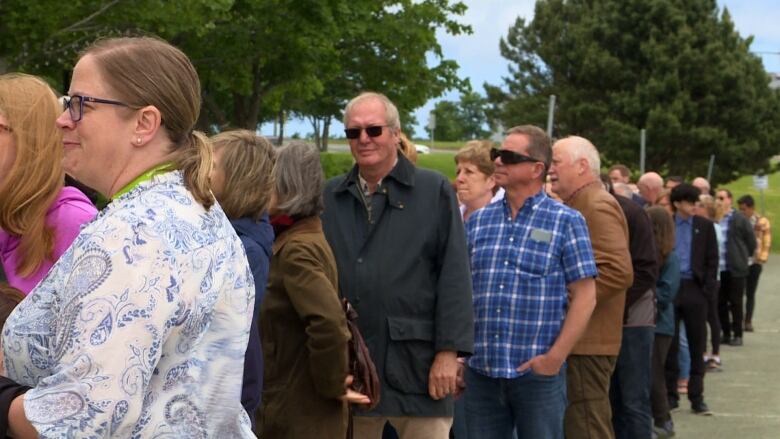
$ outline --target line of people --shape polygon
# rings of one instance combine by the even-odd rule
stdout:
[[[363,92],[346,104],[343,123],[355,164],[349,172],[325,182],[316,148],[297,141],[279,149],[249,131],[228,131],[209,139],[193,129],[200,113],[200,82],[191,61],[180,50],[155,38],[116,38],[97,42],[78,57],[68,95],[60,100],[39,78],[17,74],[0,76],[0,260],[11,289],[3,288],[3,309],[11,310],[2,332],[3,369],[0,378],[0,435],[19,437],[321,437],[480,438],[642,438],[672,431],[669,406],[677,403],[679,321],[685,322],[690,358],[688,396],[696,413],[710,413],[703,399],[707,321],[722,328],[724,342],[741,345],[743,319],[752,324],[752,304],[743,318],[740,287],[755,285],[768,248],[769,224],[763,217],[750,220],[731,208],[720,222],[723,238],[719,251],[716,227],[698,211],[699,190],[683,182],[666,194],[659,174],[640,177],[637,196],[625,182],[603,181],[599,153],[589,140],[574,135],[554,142],[537,126],[511,127],[499,149],[488,142],[473,142],[455,156],[458,176],[454,186],[437,172],[418,168],[406,155],[397,107],[383,94]],[[379,379],[382,397],[371,401],[351,374],[349,347],[352,342],[340,298],[350,301]],[[63,183],[66,174],[105,197],[107,206],[99,212],[82,192]],[[717,329],[709,362],[720,366]],[[732,195],[722,189],[715,204],[727,207]],[[720,274],[720,313],[712,310]],[[750,262],[756,243],[755,230],[762,247]]]

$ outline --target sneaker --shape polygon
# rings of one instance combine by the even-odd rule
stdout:
[[[707,360],[706,364],[706,368],[708,372],[718,372],[722,371],[722,365],[721,360],[720,358],[716,356],[712,356]]]
[[[693,403],[691,404],[691,408],[694,414],[705,416],[712,416],[713,414],[708,407],[704,401],[697,403]]]
[[[745,322],[744,327],[744,331],[747,332],[754,332],[754,328],[751,322]]]
[[[669,438],[675,436],[674,425],[671,419],[660,425],[655,424],[653,427],[653,431],[654,437],[661,439]]]
[[[675,410],[679,408],[679,400],[675,398],[669,398],[668,400],[669,411]]]
[[[742,337],[734,337],[729,343],[730,346],[743,346],[743,342]]]

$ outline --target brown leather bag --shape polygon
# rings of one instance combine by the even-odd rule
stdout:
[[[369,405],[356,406],[350,405],[348,430],[347,435],[347,439],[352,438],[353,432],[352,418],[354,406],[365,410],[373,409],[379,403],[380,397],[380,383],[376,368],[372,360],[368,349],[357,325],[358,314],[347,299],[342,299],[342,303],[351,337],[348,344],[349,358],[349,373],[353,376],[352,389],[367,396],[371,401]]]

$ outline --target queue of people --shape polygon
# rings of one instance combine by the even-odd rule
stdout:
[[[509,129],[500,147],[488,141],[469,142],[455,157],[457,176],[454,185],[438,173],[415,167],[414,146],[403,136],[397,106],[382,94],[365,91],[350,101],[344,111],[345,132],[355,164],[348,173],[325,181],[316,148],[301,141],[277,148],[251,131],[227,131],[210,138],[194,130],[201,104],[199,77],[187,55],[163,40],[146,37],[99,40],[79,55],[67,95],[61,101],[42,79],[20,74],[0,75],[0,260],[8,284],[0,284],[3,368],[0,377],[0,437],[90,437],[433,438],[648,438],[673,434],[672,409],[679,404],[680,349],[684,323],[689,357],[687,395],[694,413],[711,414],[704,400],[704,373],[722,366],[718,344],[743,345],[745,332],[752,331],[756,286],[771,241],[768,221],[755,212],[753,198],[739,198],[739,211],[731,207],[732,194],[724,188],[708,200],[698,187],[650,172],[631,187],[629,168],[618,164],[602,177],[600,153],[590,140],[573,135],[554,142],[538,127],[522,124]],[[375,374],[381,392],[367,392],[363,376],[356,376],[356,351]],[[67,177],[107,200],[100,213],[80,189],[64,185]],[[349,323],[345,308],[357,312],[358,337]],[[714,347],[707,351],[708,323]]]

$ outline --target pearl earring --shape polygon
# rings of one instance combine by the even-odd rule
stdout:
[[[142,141],[142,140],[139,136],[136,140],[136,143],[140,145]]]

